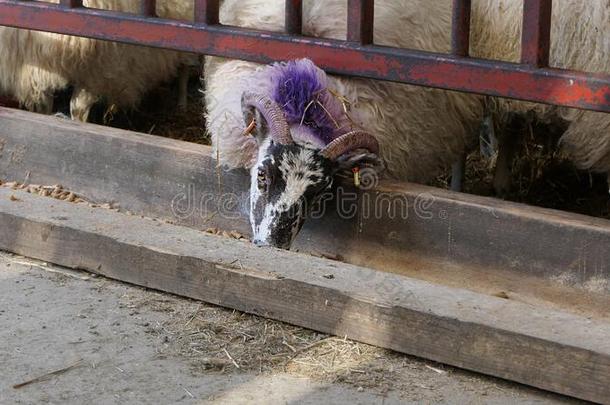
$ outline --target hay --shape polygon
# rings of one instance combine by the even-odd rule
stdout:
[[[32,185],[16,182],[4,182],[0,181],[0,187],[8,188],[14,190],[22,190],[28,193],[46,197],[49,197],[64,201],[80,204],[81,203],[88,203],[87,201],[71,191],[65,189],[60,185],[53,185],[49,186],[39,185]],[[17,201],[17,197],[11,196],[11,201]]]
[[[226,231],[215,227],[213,227],[206,229],[205,232],[214,235],[220,236],[237,240],[247,240],[248,238],[240,233],[236,231]]]
[[[161,358],[173,356],[185,359],[194,375],[213,373],[223,374],[240,373],[274,374],[287,372],[292,375],[306,377],[325,383],[343,383],[384,395],[390,391],[398,392],[401,397],[415,401],[422,400],[422,390],[427,392],[427,398],[443,399],[442,391],[450,380],[459,387],[471,386],[474,382],[482,391],[495,390],[505,383],[463,372],[456,374],[452,368],[350,340],[343,337],[336,337],[257,316],[152,291],[141,294],[142,288],[121,297],[120,306],[129,308],[136,314],[152,312],[163,313],[165,321],[145,323],[146,332],[155,336],[160,345],[157,356]]]
[[[173,314],[167,322],[151,326],[149,333],[157,334],[160,341],[165,342],[165,350],[159,355],[175,355],[189,359],[192,371],[196,373],[211,372],[229,373],[234,372],[250,372],[265,373],[284,372],[334,382],[347,382],[367,387],[372,386],[388,391],[392,385],[390,381],[380,384],[380,377],[370,378],[377,372],[387,377],[388,370],[383,361],[389,358],[404,357],[376,347],[282,323],[252,315],[199,303],[191,302],[186,312],[178,303],[178,299],[169,299],[159,293],[152,299],[139,299],[135,297],[125,297],[130,309],[149,310]]]
[[[562,155],[557,145],[558,138],[557,131],[547,125],[538,123],[524,138],[520,144],[516,157],[512,165],[512,188],[509,194],[505,196],[506,200],[537,206],[556,209],[598,217],[610,219],[610,202],[606,176],[577,170],[566,157]],[[494,196],[493,179],[495,168],[495,158],[485,159],[478,150],[468,155],[463,192],[484,196]],[[436,179],[432,185],[448,189],[451,176],[445,175]]]
[[[176,108],[176,91],[177,85],[176,81],[161,86],[146,95],[142,103],[137,110],[129,112],[122,112],[112,111],[112,114],[107,114],[109,107],[104,114],[103,123],[114,127],[155,135],[206,145],[211,145],[211,139],[205,128],[203,98],[198,89],[199,85],[199,72],[194,67],[191,72],[191,81],[189,88],[187,110],[181,111]]]

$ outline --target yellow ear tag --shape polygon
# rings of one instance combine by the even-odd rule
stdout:
[[[352,170],[354,178],[354,184],[356,187],[360,187],[361,182],[360,181],[360,168],[358,167],[353,167]]]

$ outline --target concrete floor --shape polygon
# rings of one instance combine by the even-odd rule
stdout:
[[[101,404],[162,404],[185,403],[251,404],[256,403],[308,404],[329,403],[338,404],[461,403],[507,404],[511,403],[538,404],[577,403],[572,400],[521,386],[449,368],[437,370],[416,359],[396,355],[386,363],[393,368],[397,357],[407,358],[411,369],[416,372],[394,389],[380,393],[373,383],[363,387],[353,383],[336,383],[283,371],[259,373],[243,370],[195,372],[190,359],[167,350],[167,339],[160,334],[151,332],[151,325],[160,325],[194,302],[167,295],[168,302],[176,311],[135,310],[125,300],[161,294],[109,280],[40,263],[0,252],[0,393],[0,404],[31,404],[35,403],[78,404],[88,403]],[[47,377],[19,388],[13,386],[41,376]],[[56,375],[47,374],[70,366],[74,367]]]

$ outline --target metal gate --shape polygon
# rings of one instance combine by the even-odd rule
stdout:
[[[141,0],[140,15],[84,8],[81,0],[60,0],[60,5],[26,0],[0,0],[0,25],[52,32],[253,61],[263,63],[296,58],[308,57],[328,72],[494,96],[498,96],[606,112],[610,112],[610,74],[595,74],[549,67],[550,33],[552,0],[524,0],[522,51],[521,64],[472,58],[468,56],[471,0],[453,0],[452,53],[446,54],[378,46],[373,42],[374,0],[348,0],[347,41],[314,38],[301,35],[303,0],[286,0],[285,33],[273,33],[222,25],[219,22],[219,0],[195,0],[194,22],[181,22],[155,18],[155,0]]]

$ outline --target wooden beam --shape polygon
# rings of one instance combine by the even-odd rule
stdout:
[[[466,283],[474,288],[484,281],[494,280],[494,287],[509,278],[516,280],[512,288],[523,288],[534,283],[522,281],[533,277],[547,281],[565,279],[578,288],[610,281],[610,230],[610,223],[605,220],[446,191],[413,184],[383,183],[376,192],[360,193],[354,202],[354,216],[344,220],[331,205],[325,217],[307,221],[295,247],[299,251],[339,258],[350,263],[405,274],[427,275],[434,271],[436,281]],[[199,230],[214,227],[238,231],[248,236],[250,228],[247,215],[248,181],[245,171],[229,171],[219,168],[209,147],[147,135],[48,117],[15,110],[0,109],[0,180],[28,182],[35,184],[61,184],[93,201],[119,203],[122,208],[139,215],[160,218]],[[365,211],[365,201],[394,201],[396,209],[393,216],[386,205],[379,204],[380,212]],[[397,210],[407,207],[405,217]]]
[[[346,264],[278,250],[258,248],[250,244],[133,216],[0,188],[0,249],[74,268],[86,270],[119,280],[192,298],[352,339],[592,401],[603,402],[610,398],[610,324],[565,313],[539,308],[535,310],[529,305],[429,283]]]

